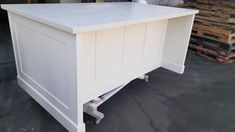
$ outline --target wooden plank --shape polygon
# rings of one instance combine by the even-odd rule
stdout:
[[[216,0],[197,0],[197,3],[209,4],[214,5],[218,5],[228,7],[235,7],[235,2],[230,1]]]
[[[213,5],[214,4],[218,4],[220,2],[217,0],[197,0],[198,3],[208,4],[212,4]]]
[[[196,8],[197,4],[196,2],[189,1],[185,1],[183,5],[185,6],[183,7],[191,7]]]
[[[235,31],[235,24],[229,24],[217,22],[204,20],[205,19],[200,19],[196,18],[195,21],[196,22],[202,23],[202,24],[210,26],[216,26],[220,28],[228,29],[232,29],[230,30]]]
[[[231,7],[235,8],[233,7],[235,7],[235,2],[233,1],[234,2],[230,1],[221,1],[220,4],[224,6]]]
[[[196,18],[200,19],[204,19],[205,20],[217,22],[222,23],[228,24],[231,23],[235,23],[235,20],[233,19],[228,19],[228,20],[216,17],[210,16],[211,17],[206,16],[196,15]]]
[[[227,30],[223,29],[213,26],[209,26],[197,23],[194,23],[194,27],[198,29],[205,30],[212,33],[221,34],[226,36],[230,36],[232,34],[232,30]]]
[[[231,14],[235,15],[235,9],[231,7],[227,7],[219,5],[214,5],[213,7],[212,5],[212,10],[217,11],[223,11],[225,13]]]
[[[206,16],[210,16],[208,17],[212,16],[217,17],[224,19],[229,19],[233,18],[233,15],[231,14],[225,13],[220,11],[216,11],[208,10],[210,11],[206,10],[200,10],[199,13],[199,15]]]
[[[190,42],[199,43],[205,45],[209,45],[209,46],[218,48],[228,51],[234,51],[235,53],[235,43],[231,44],[227,44],[212,40],[199,37],[195,36],[191,36]]]
[[[208,10],[208,11],[212,10],[213,6],[214,5],[205,4],[201,4],[199,2],[196,6],[197,9],[202,10]]]

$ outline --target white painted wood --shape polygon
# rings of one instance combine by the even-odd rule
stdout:
[[[143,55],[143,49],[145,42],[146,28],[147,24],[137,24],[139,25],[135,25],[129,26],[125,28],[124,37],[125,38],[124,42],[123,51],[123,64],[124,72],[134,71],[135,69],[140,67],[142,64],[142,59],[141,59]]]
[[[133,25],[119,28],[115,28],[107,30],[100,30],[96,32],[90,32],[86,33],[78,34],[78,45],[81,44],[78,49],[79,57],[80,62],[79,67],[81,74],[79,86],[84,88],[83,92],[84,98],[82,99],[84,103],[97,97],[123,84],[128,80],[130,81],[136,78],[161,66],[161,59],[162,47],[166,30],[167,20],[154,22],[138,24]],[[87,45],[82,45],[85,43]]]
[[[97,31],[96,34],[96,49],[95,54],[96,52],[95,59],[95,79],[98,80],[106,80],[110,78],[112,78],[119,75],[121,70],[122,63],[122,59],[123,41],[123,35],[124,29],[122,26],[121,28],[117,28],[110,30],[105,30]]]
[[[76,56],[76,36],[71,34],[66,33],[30,20],[14,14],[9,13],[8,16],[9,16],[11,31],[16,59],[17,64],[18,80],[20,86],[45,108],[48,112],[52,113],[55,118],[68,129],[75,132],[79,129],[85,129],[84,124],[80,123],[78,127],[77,123],[83,118],[80,118],[78,122],[77,115],[78,117],[77,93],[78,89],[77,89]]]
[[[62,4],[33,4],[29,5],[25,4],[16,5],[18,4],[5,5],[1,5],[2,8],[11,12],[28,17],[29,18],[62,30],[68,32],[72,33],[76,33],[88,31],[92,31],[100,29],[130,25],[134,24],[160,20],[188,15],[193,14],[198,12],[195,10],[185,9],[179,8],[167,7],[152,5],[146,5],[137,3],[125,2],[121,2],[117,3],[84,3]]]
[[[163,61],[162,62],[162,66],[167,69],[174,71],[181,74],[184,72],[184,64],[186,56],[188,46],[190,37],[190,33],[192,28],[194,19],[194,15],[188,15],[190,16],[186,16],[177,18],[173,18],[168,20],[168,24],[167,28],[163,52],[163,58],[162,56]]]
[[[19,85],[62,124],[66,128],[71,132],[85,132],[85,126],[83,122],[83,105],[89,101],[98,97],[151,71],[161,67],[180,73],[184,72],[184,64],[186,53],[193,21],[196,11],[156,6],[152,6],[127,3],[105,3],[103,4],[63,4],[59,5],[55,4],[47,5],[4,5],[3,8],[8,10],[10,24],[17,69]],[[98,11],[101,16],[89,16],[92,11],[95,15]],[[48,14],[43,14],[45,7],[49,8]],[[65,12],[57,12],[55,15],[51,12],[61,10]],[[111,8],[110,15],[105,12]],[[68,12],[68,16],[60,15]],[[82,24],[77,26],[78,21]],[[125,14],[122,10],[126,10]],[[149,12],[154,11],[154,13]]]
[[[161,20],[163,21],[152,22],[147,24],[145,45],[143,51],[144,49],[143,62],[145,66],[152,65],[160,65],[161,61],[161,59],[163,44],[165,36],[167,23],[167,20]]]

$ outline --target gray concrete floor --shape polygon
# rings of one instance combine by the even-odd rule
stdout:
[[[10,34],[9,26],[7,22],[3,23],[0,23],[0,83],[5,81],[14,79],[16,75],[16,70],[15,66],[13,50],[12,45]]]
[[[99,125],[90,124],[90,117],[86,115],[85,116],[84,122],[87,122],[87,132],[235,132],[235,64],[221,65],[206,59],[196,56],[192,53],[188,53],[186,64],[186,69],[184,74],[180,75],[161,68],[150,73],[150,82],[146,83],[140,80],[135,80],[128,85],[106,102],[99,108],[106,115]],[[14,63],[9,63],[13,68],[9,68],[12,70],[0,72],[0,74],[7,74],[8,78],[3,78],[3,80],[0,84],[0,132],[67,132],[67,130],[61,125],[45,110],[21,89],[16,83],[14,70]],[[0,48],[1,52],[5,52],[5,50]],[[9,35],[4,38],[9,39]],[[9,40],[5,42],[9,44]]]

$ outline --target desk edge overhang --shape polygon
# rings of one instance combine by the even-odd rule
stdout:
[[[134,24],[150,22],[157,21],[174,18],[186,16],[190,15],[194,15],[200,12],[199,11],[199,10],[190,9],[186,12],[177,13],[169,15],[164,15],[160,17],[153,17],[149,18],[132,20],[116,22],[112,23],[102,24],[97,24],[89,26],[85,26],[79,27],[80,26],[72,27],[66,26],[61,24],[49,21],[45,19],[42,19],[38,17],[24,13],[8,7],[8,4],[1,4],[1,8],[9,12],[32,20],[49,26],[54,28],[57,29],[67,32],[71,34],[77,34],[79,33],[92,31],[106,29],[111,28],[115,28],[123,26],[133,25]]]

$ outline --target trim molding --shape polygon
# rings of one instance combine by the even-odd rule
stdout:
[[[68,130],[70,130],[70,132],[85,132],[85,125],[84,123],[79,125],[77,125],[64,114],[57,108],[48,100],[36,90],[22,78],[19,76],[17,76],[17,80],[20,87],[23,89],[37,102],[51,114],[52,114],[55,119],[59,122]]]
[[[160,66],[166,69],[170,70],[177,73],[182,74],[184,73],[185,66],[183,65],[181,65],[167,61],[162,61],[162,66]]]

